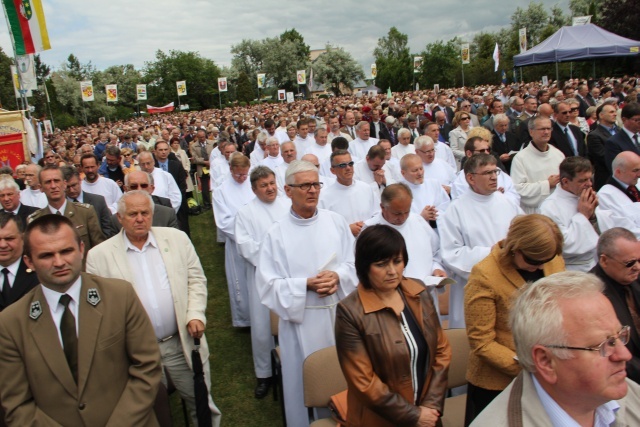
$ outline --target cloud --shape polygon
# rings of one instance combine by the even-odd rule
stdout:
[[[54,68],[59,67],[72,52],[83,63],[90,62],[100,70],[112,65],[132,63],[136,68],[142,68],[145,62],[154,60],[156,50],[173,50],[196,51],[220,65],[229,65],[231,61],[230,47],[244,39],[260,39],[277,36],[287,29],[294,28],[302,34],[311,49],[323,49],[327,43],[343,47],[367,70],[373,59],[372,53],[379,38],[386,35],[390,27],[395,26],[409,37],[411,52],[420,52],[429,43],[464,35],[470,39],[476,32],[493,30],[510,25],[510,16],[518,6],[526,8],[530,0],[482,0],[474,1],[452,0],[440,2],[391,2],[384,0],[328,2],[257,0],[218,2],[191,0],[84,0],[43,0],[52,49],[41,54],[43,61]],[[6,26],[0,26],[0,45],[9,56],[13,51]],[[560,5],[567,11],[568,0],[561,0]],[[548,10],[556,2],[546,4]]]

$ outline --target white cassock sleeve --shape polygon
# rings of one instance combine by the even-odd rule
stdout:
[[[424,225],[429,235],[432,251],[432,271],[438,269],[445,271],[442,260],[441,253],[440,238],[435,230],[424,221]]]
[[[213,192],[213,207],[216,226],[228,237],[233,240],[235,233],[235,229],[236,211],[231,209],[230,203],[227,199],[226,195],[222,188],[220,188]]]
[[[563,200],[551,200],[549,198],[542,203],[540,213],[552,219],[558,226],[564,238],[563,251],[563,255],[566,259],[567,265],[576,258],[580,259],[593,254],[597,244],[598,236],[589,220],[582,214],[579,211],[572,215],[569,214],[576,207],[566,206]]]
[[[239,254],[255,267],[257,265],[258,257],[258,252],[260,247],[260,243],[255,235],[256,230],[252,221],[259,221],[259,218],[252,218],[249,216],[253,211],[246,206],[238,212],[235,221],[235,239]]]
[[[528,160],[522,156],[516,155],[512,161],[511,172],[511,179],[517,192],[520,194],[522,204],[532,207],[536,207],[539,206],[544,197],[549,195],[551,190],[548,179],[534,182],[530,182],[527,174],[524,161]]]

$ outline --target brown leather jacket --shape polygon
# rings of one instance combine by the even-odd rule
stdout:
[[[374,291],[366,289],[360,284],[356,290],[338,304],[336,319],[336,345],[341,366],[348,384],[348,404],[347,427],[361,426],[372,427],[416,426],[421,411],[414,405],[409,353],[401,328],[399,319],[391,308],[384,305]],[[424,286],[416,281],[404,278],[400,285],[408,306],[418,321],[429,348],[428,369],[424,388],[419,399],[420,405],[442,411],[447,388],[447,377],[451,356],[451,350],[447,339],[441,328],[431,297]]]

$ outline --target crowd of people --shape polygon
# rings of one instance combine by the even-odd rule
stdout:
[[[29,425],[43,419],[64,425],[103,425],[136,419],[135,425],[155,425],[155,391],[172,380],[197,424],[191,351],[198,348],[204,362],[204,381],[211,390],[209,356],[204,333],[208,282],[190,239],[189,214],[212,208],[216,240],[225,247],[225,269],[234,328],[250,328],[257,398],[265,398],[273,382],[270,313],[277,314],[286,425],[309,426],[302,375],[305,358],[317,351],[334,345],[348,386],[346,426],[439,426],[447,393],[447,374],[452,355],[444,328],[466,328],[470,347],[465,426],[507,425],[508,417],[518,417],[524,425],[609,425],[616,420],[631,425],[640,420],[640,314],[640,242],[640,141],[639,78],[607,79],[491,86],[370,96],[364,94],[156,116],[75,128],[47,135],[42,159],[0,172],[0,263],[4,277],[0,301],[0,397],[7,425]],[[213,425],[220,424],[220,412],[209,395],[207,405]],[[326,416],[326,408],[317,408],[316,417]],[[103,402],[99,391],[110,390]]]

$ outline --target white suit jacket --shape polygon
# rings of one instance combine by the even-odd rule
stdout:
[[[191,351],[193,347],[193,339],[189,334],[187,328],[188,321],[199,319],[206,327],[207,282],[198,256],[193,245],[185,233],[177,229],[164,227],[152,227],[152,232],[156,239],[166,268],[171,288],[180,338],[187,362],[191,367]],[[123,236],[124,229],[113,237],[91,249],[87,256],[86,271],[103,277],[123,279],[133,284],[136,289],[135,278],[126,255],[126,248]],[[200,351],[203,362],[209,357],[209,352],[206,339],[203,335]]]

